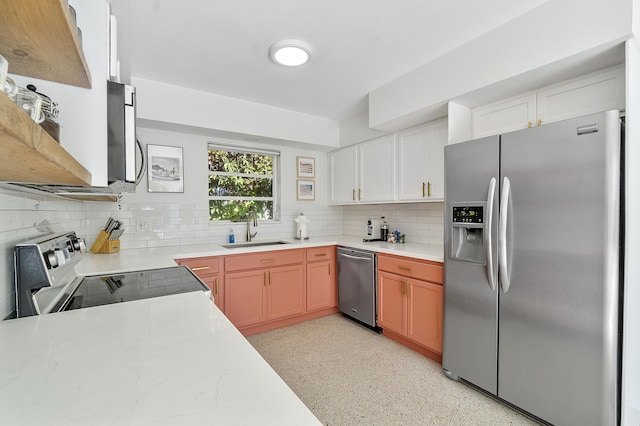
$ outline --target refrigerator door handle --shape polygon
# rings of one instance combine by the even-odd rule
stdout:
[[[487,198],[487,218],[485,224],[485,236],[484,241],[485,245],[486,265],[486,271],[489,284],[492,291],[496,290],[495,273],[492,244],[492,237],[493,209],[495,190],[496,182],[496,178],[492,177],[489,184],[489,188]]]
[[[508,270],[507,247],[507,221],[510,193],[510,181],[508,177],[504,177],[501,191],[500,208],[499,241],[498,253],[499,263],[500,283],[503,293],[505,293],[509,290],[510,282],[510,274]]]

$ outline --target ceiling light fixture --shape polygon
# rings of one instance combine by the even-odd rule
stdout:
[[[311,48],[307,43],[297,40],[288,39],[274,42],[269,49],[269,54],[271,58],[276,64],[292,67],[303,65],[311,58]]]

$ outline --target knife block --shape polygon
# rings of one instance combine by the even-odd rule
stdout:
[[[101,230],[90,250],[93,253],[115,253],[120,251],[120,239],[113,240],[109,240],[110,234],[102,230]]]

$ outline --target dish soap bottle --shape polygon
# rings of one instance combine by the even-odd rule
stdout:
[[[233,228],[231,228],[229,235],[229,243],[235,243],[235,240]]]

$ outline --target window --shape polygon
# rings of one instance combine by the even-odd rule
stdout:
[[[210,220],[224,220],[239,221],[245,219],[249,211],[255,211],[259,220],[279,220],[279,193],[278,189],[279,165],[279,152],[251,150],[240,148],[209,145],[208,152],[208,159],[209,175],[208,180],[209,212]]]

